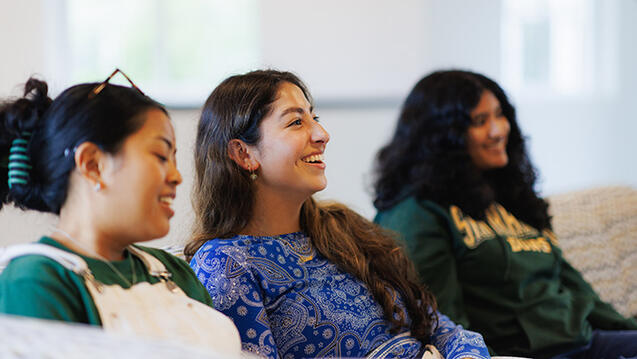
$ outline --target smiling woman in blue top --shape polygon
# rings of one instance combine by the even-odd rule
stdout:
[[[195,152],[196,177],[193,195],[196,215],[196,230],[185,250],[192,267],[211,295],[215,307],[232,318],[239,329],[244,349],[263,357],[276,358],[361,356],[416,358],[425,352],[425,344],[433,344],[446,358],[488,358],[488,353],[480,334],[466,331],[435,311],[435,299],[418,283],[416,273],[401,247],[381,229],[340,204],[317,204],[311,196],[326,187],[324,153],[330,137],[319,122],[306,86],[292,73],[269,70],[253,72],[228,78],[213,91],[205,104],[198,127]]]

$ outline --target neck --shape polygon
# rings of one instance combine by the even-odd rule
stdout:
[[[88,221],[69,220],[69,216],[65,216],[61,213],[59,222],[57,227],[60,231],[53,230],[52,238],[69,248],[84,255],[110,261],[120,260],[124,259],[124,255],[125,249],[128,244],[120,241],[100,231]]]
[[[265,191],[261,191],[257,188],[253,210],[252,217],[249,223],[241,232],[241,234],[260,236],[273,236],[300,231],[300,218],[301,208],[304,202],[308,198],[301,198],[295,199],[290,196],[283,195]]]

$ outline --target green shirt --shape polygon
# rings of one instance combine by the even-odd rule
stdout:
[[[52,259],[39,255],[28,255],[13,259],[0,275],[0,313],[10,314],[72,322],[79,322],[101,326],[99,314],[91,296],[82,278]],[[171,279],[191,298],[208,305],[212,306],[212,301],[207,291],[199,281],[192,270],[186,262],[159,249],[135,246],[159,259],[172,275]],[[79,255],[86,261],[95,278],[106,285],[117,284],[125,288],[130,286],[106,264],[102,261],[76,253],[48,237],[42,237],[39,242]],[[124,260],[111,262],[129,282],[133,282],[133,266],[135,274],[135,283],[144,282],[157,283],[159,279],[150,275],[140,259],[126,251]]]
[[[563,257],[553,233],[548,230],[540,231],[518,220],[501,206],[495,204],[486,211],[486,221],[473,220],[455,206],[445,209],[431,201],[419,201],[413,198],[408,198],[390,209],[377,214],[375,222],[398,233],[405,240],[408,251],[423,281],[436,296],[440,311],[467,328],[481,333],[489,346],[501,355],[516,355],[536,357],[549,357],[589,343],[593,329],[616,330],[637,329],[637,320],[624,318],[608,304],[602,301],[587,282]]]

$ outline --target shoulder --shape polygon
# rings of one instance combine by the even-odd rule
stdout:
[[[412,196],[405,199],[389,209],[378,212],[374,220],[378,224],[391,229],[399,229],[407,226],[420,225],[426,225],[449,221],[449,211],[433,201],[427,200],[419,200]]]
[[[8,314],[73,322],[99,324],[100,321],[89,294],[84,286],[82,278],[53,260],[41,255],[29,255],[14,259],[0,275],[0,312]]]
[[[254,261],[255,252],[259,254],[258,245],[252,241],[240,238],[231,239],[212,239],[203,244],[194,255],[189,264],[198,279],[203,285],[212,298],[213,306],[222,311],[226,310],[239,301],[239,294],[245,294],[252,290],[259,287],[259,282],[255,276]]]
[[[245,273],[250,264],[249,258],[253,257],[264,250],[259,251],[258,246],[258,241],[240,236],[228,239],[222,239],[218,238],[212,239],[206,242],[199,248],[190,261],[190,266],[201,281],[202,277],[213,277],[229,275],[233,276],[241,273]]]
[[[277,245],[276,241],[263,238],[248,236],[238,236],[228,239],[223,239],[215,238],[204,243],[195,254],[190,264],[199,260],[215,258],[223,258],[230,257],[242,263],[248,257],[258,257],[264,255],[271,250],[271,247]]]
[[[87,321],[86,317],[80,318],[84,312],[81,308],[80,299],[85,291],[82,278],[54,260],[42,255],[30,254],[14,258],[0,274],[0,311],[8,313],[54,319],[68,318],[75,318],[70,321]]]
[[[228,278],[243,277],[247,280],[254,280],[259,277],[265,263],[271,263],[273,256],[278,257],[290,252],[290,247],[294,247],[300,244],[290,241],[285,241],[286,236],[268,237],[256,237],[240,235],[230,239],[213,239],[203,244],[195,254],[190,262],[191,267],[199,279],[204,282],[206,278]]]
[[[59,280],[73,274],[70,270],[67,269],[56,261],[48,257],[41,255],[30,254],[14,258],[1,273],[0,278],[4,281],[19,281],[23,280],[34,281],[40,281]]]

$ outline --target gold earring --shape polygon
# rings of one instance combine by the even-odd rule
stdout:
[[[253,171],[255,170],[252,170],[250,165],[248,165],[248,170],[250,173],[250,178],[253,182],[254,181],[258,178],[258,175]]]

